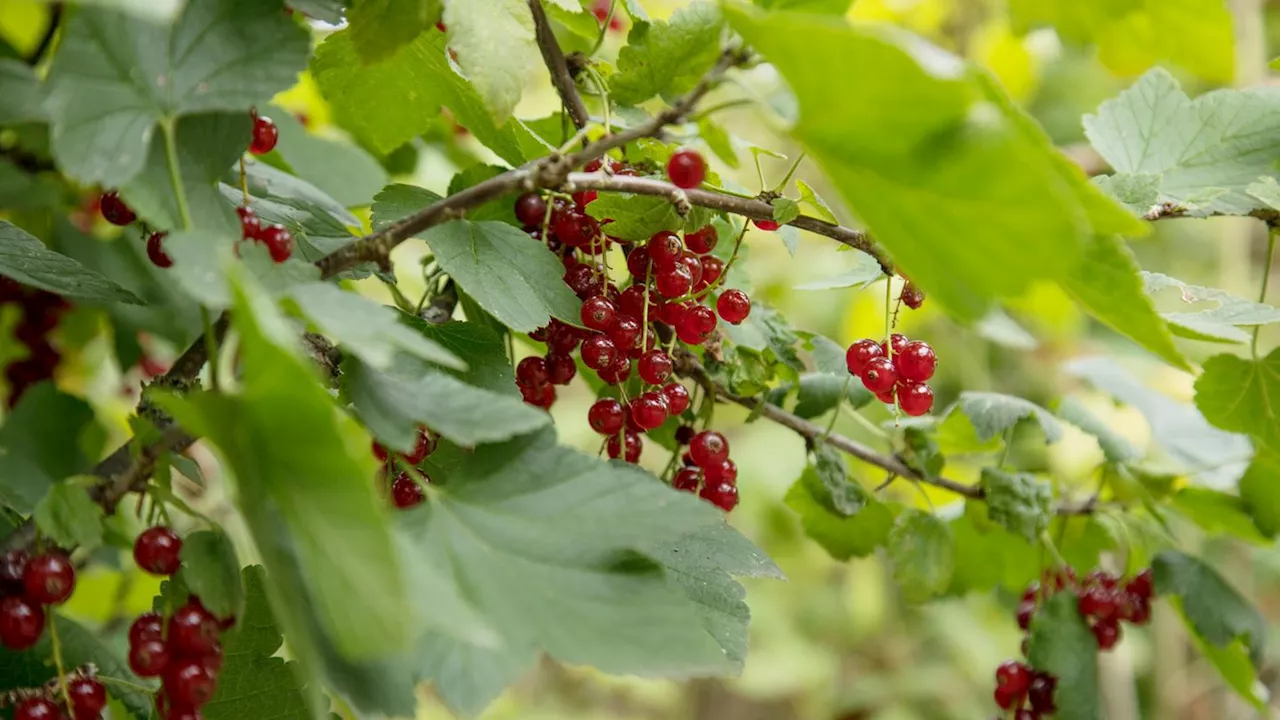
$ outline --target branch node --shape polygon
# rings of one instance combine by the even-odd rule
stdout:
[[[677,188],[671,194],[669,199],[681,217],[687,216],[692,211],[692,204],[684,190]]]

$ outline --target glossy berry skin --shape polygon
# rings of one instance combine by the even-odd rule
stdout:
[[[651,237],[646,247],[648,255],[657,270],[668,270],[676,266],[682,255],[684,248],[679,236],[672,232],[666,231],[660,231]]]
[[[688,294],[693,287],[693,278],[688,268],[681,263],[673,267],[659,271],[655,277],[655,284],[659,294],[666,298],[677,298]]]
[[[256,155],[262,155],[270,152],[276,147],[279,137],[279,132],[277,126],[269,117],[262,115],[255,115],[254,120],[250,152]]]
[[[1088,589],[1080,594],[1077,603],[1078,610],[1081,615],[1102,620],[1111,620],[1118,617],[1120,608],[1120,599],[1117,593],[1102,586],[1096,586]]]
[[[193,600],[177,609],[169,619],[167,641],[169,648],[176,654],[183,656],[201,656],[211,652],[217,642],[218,630],[217,622],[203,607]]]
[[[697,287],[701,282],[703,274],[702,259],[697,255],[686,250],[682,255],[680,262],[690,272],[692,287]]]
[[[900,299],[903,304],[912,309],[917,309],[922,306],[925,300],[925,293],[917,287],[912,282],[907,282],[904,286],[900,294]]]
[[[671,376],[673,369],[672,359],[665,351],[658,349],[646,351],[639,359],[637,365],[638,374],[644,382],[653,385],[661,385]]]
[[[281,225],[276,224],[262,228],[260,232],[260,239],[267,248],[273,261],[281,264],[290,258],[294,249],[294,240],[288,229]]]
[[[136,214],[119,196],[116,191],[105,193],[100,198],[99,207],[102,217],[115,226],[127,226],[136,220]]]
[[[546,216],[547,208],[546,200],[539,194],[534,191],[520,195],[516,200],[514,210],[517,218],[525,227],[534,227],[539,226],[543,223]]]
[[[738,472],[736,464],[730,459],[720,463],[703,468],[704,476],[709,483],[717,483],[724,482],[731,483],[736,483]]]
[[[148,236],[146,243],[146,252],[149,260],[157,267],[164,269],[172,267],[173,261],[171,257],[167,255],[163,248],[163,240],[168,234],[164,232],[154,232]]]
[[[554,385],[548,383],[537,386],[523,386],[520,388],[523,400],[528,404],[545,409],[549,409],[555,402],[557,395]]]
[[[22,650],[35,645],[43,633],[46,619],[43,609],[37,604],[19,596],[9,596],[0,601],[0,644],[11,650]]]
[[[1022,600],[1018,606],[1016,613],[1016,618],[1019,628],[1024,631],[1028,630],[1037,609],[1037,606],[1034,600]]]
[[[631,370],[631,364],[628,358],[619,353],[611,366],[597,371],[600,378],[610,385],[619,385],[627,381],[630,376]]]
[[[581,307],[580,318],[583,324],[590,329],[603,332],[609,329],[616,315],[617,310],[613,302],[600,294],[586,299]]]
[[[128,660],[130,668],[138,677],[156,677],[162,674],[170,662],[170,652],[164,643],[157,639],[131,644]]]
[[[996,670],[996,676],[997,688],[1005,691],[1017,697],[1024,695],[1028,690],[1032,677],[1032,672],[1029,667],[1015,661],[1010,660],[1002,663]]]
[[[643,329],[640,320],[628,315],[617,315],[610,327],[608,333],[610,339],[618,349],[625,349],[628,353],[631,349],[639,347],[643,334]]]
[[[162,640],[163,634],[164,620],[158,613],[148,612],[137,617],[131,625],[129,631],[129,645],[137,645],[149,640]]]
[[[394,506],[398,509],[410,509],[424,502],[426,498],[422,488],[417,482],[405,473],[401,473],[394,480],[391,487],[391,496]]]
[[[563,354],[551,353],[546,356],[545,360],[547,367],[549,381],[556,385],[568,385],[576,375],[577,367],[572,357]]]
[[[24,575],[24,588],[27,599],[44,605],[59,604],[69,598],[75,588],[75,570],[69,558],[61,552],[55,551],[37,556],[31,560]]]
[[[553,229],[558,238],[567,246],[577,248],[587,247],[595,243],[599,243],[598,237],[600,233],[598,222],[594,218],[574,210],[553,215]]]
[[[699,492],[699,496],[708,501],[725,512],[730,512],[737,506],[739,499],[737,487],[733,484],[728,482],[714,483],[707,481]]]
[[[879,344],[869,339],[862,339],[850,345],[846,352],[846,366],[850,374],[860,376],[870,361],[883,356],[883,350]]]
[[[860,377],[866,389],[875,394],[888,393],[893,389],[898,379],[897,372],[892,363],[885,357],[874,358],[866,364]]]
[[[766,231],[776,231],[780,226],[779,222],[769,219],[757,219],[752,219],[752,223],[759,229]]]
[[[930,345],[922,341],[912,341],[905,344],[899,352],[895,353],[893,361],[900,378],[916,382],[925,382],[933,376],[936,368],[937,360],[934,351]]]
[[[618,400],[611,398],[601,398],[594,403],[588,411],[588,423],[595,432],[604,435],[615,435],[623,426],[625,418],[623,406]]]
[[[204,720],[203,716],[198,710],[194,710],[179,708],[175,708],[166,715],[163,720]]]
[[[698,152],[688,149],[683,149],[674,153],[668,161],[666,169],[668,177],[673,184],[684,189],[694,188],[702,184],[706,175],[706,165],[704,160]]]
[[[629,272],[635,280],[643,281],[647,278],[652,262],[647,246],[637,246],[627,253],[626,258],[626,264]]]
[[[78,677],[68,682],[67,689],[71,698],[72,708],[72,716],[74,720],[95,720],[107,704],[107,697],[106,690],[102,683],[94,679],[85,677]]]
[[[697,468],[691,467],[684,467],[677,472],[672,480],[672,486],[674,489],[691,493],[697,491],[701,479],[701,475]]]
[[[684,386],[678,383],[673,382],[664,386],[661,391],[667,402],[669,415],[675,416],[684,412],[689,408],[690,402],[690,395],[688,389]],[[681,441],[681,444],[685,444],[693,438],[691,434],[685,441]],[[677,432],[677,439],[679,442],[679,429]]]
[[[656,393],[649,392],[632,399],[630,403],[631,415],[637,425],[644,430],[651,430],[660,426],[667,419],[667,403]]]
[[[241,225],[243,239],[256,239],[261,232],[262,225],[260,220],[255,211],[248,207],[241,206],[236,208],[236,212],[239,217]]]
[[[934,400],[934,394],[931,387],[927,383],[900,382],[897,389],[897,402],[905,414],[915,417],[928,413],[932,407]]]
[[[738,325],[748,317],[751,307],[750,298],[743,291],[736,289],[729,289],[722,293],[717,300],[716,307],[720,317],[730,324]]]
[[[714,331],[717,324],[716,314],[711,308],[701,305],[695,305],[684,312],[676,328],[677,335],[682,342],[691,345],[699,345],[705,342]]]
[[[1146,569],[1136,576],[1126,584],[1126,590],[1130,593],[1149,601],[1153,596],[1152,570]]]
[[[722,463],[729,458],[729,446],[727,441],[721,433],[713,430],[704,430],[696,435],[690,443],[690,453],[694,463],[700,467],[705,468]]]
[[[908,338],[904,335],[899,333],[895,333],[890,336],[890,342],[892,347],[893,355],[897,355],[901,353],[903,349],[908,342]],[[881,347],[884,355],[889,356],[889,346],[882,342]]]
[[[642,448],[642,444],[638,433],[626,430],[623,435],[623,441],[625,445],[625,461],[633,464],[638,462]],[[623,456],[623,445],[619,441],[619,436],[615,434],[609,437],[606,448],[610,458],[617,459]]]
[[[216,688],[216,679],[206,666],[197,660],[182,660],[171,666],[164,674],[164,689],[174,707],[197,709],[204,706],[212,697]]]
[[[714,227],[710,225],[692,233],[686,233],[684,243],[687,249],[695,254],[704,255],[711,252],[717,244],[718,240],[718,234]]]
[[[7,594],[21,594],[23,590],[23,576],[30,559],[27,551],[16,549],[5,552],[0,558],[0,593]]]
[[[417,465],[422,462],[434,452],[438,444],[438,440],[434,434],[424,428],[420,428],[418,434],[414,449],[408,454],[404,455],[405,461],[411,465]]]
[[[517,365],[516,372],[516,379],[518,384],[535,387],[550,382],[549,371],[545,359],[537,356],[531,356],[522,359]]]
[[[582,342],[581,355],[584,363],[589,367],[598,371],[611,367],[619,356],[616,348],[606,335],[593,335]]]
[[[14,720],[62,720],[62,714],[57,705],[49,699],[43,698],[27,698],[16,707],[14,713]]]
[[[703,270],[702,278],[698,284],[702,287],[706,287],[717,281],[723,273],[724,267],[724,262],[718,257],[712,255],[708,255],[701,258],[701,262]]]
[[[1042,673],[1038,673],[1030,684],[1028,692],[1028,700],[1033,712],[1044,715],[1050,715],[1056,713],[1057,709],[1054,700],[1054,695],[1056,688],[1056,679],[1049,675]]]
[[[177,571],[180,565],[180,554],[182,547],[182,540],[171,528],[156,526],[145,530],[136,538],[133,550],[134,560],[140,568],[153,575],[168,576]]]
[[[676,430],[674,436],[677,443],[682,446],[688,445],[692,440],[695,434],[694,427],[687,425],[681,425]],[[669,406],[670,408],[670,398],[668,398]],[[665,395],[665,387],[664,392]]]
[[[1100,650],[1105,651],[1110,649],[1116,645],[1120,638],[1121,634],[1121,630],[1118,621],[1114,620],[1098,621],[1092,626],[1092,630]]]

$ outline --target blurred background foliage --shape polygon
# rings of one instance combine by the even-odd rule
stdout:
[[[1020,635],[1014,621],[1017,581],[994,593],[970,593],[914,607],[900,600],[882,556],[839,563],[804,535],[783,497],[806,464],[800,438],[769,423],[749,423],[739,407],[718,409],[738,460],[743,501],[731,521],[776,559],[789,581],[746,580],[753,616],[751,653],[740,679],[682,683],[619,679],[546,663],[488,710],[486,719],[910,720],[990,717],[994,667],[1016,653]],[[1268,48],[1280,47],[1280,4],[1254,0],[854,0],[847,13],[852,21],[897,24],[989,69],[1061,146],[1076,147],[1084,139],[1080,118],[1154,64],[1170,68],[1192,96],[1216,87],[1267,83]],[[932,342],[940,357],[935,408],[945,408],[961,390],[995,390],[1046,405],[1069,391],[1140,449],[1156,453],[1196,438],[1163,437],[1140,398],[1155,392],[1193,413],[1191,377],[1145,357],[1135,347],[1093,322],[1056,287],[1036,287],[1011,308],[1018,326],[960,327],[931,305],[898,316],[898,331]],[[1116,652],[1102,656],[1107,718],[1214,720],[1255,717],[1195,651],[1169,607],[1162,603],[1150,628],[1129,632]],[[774,234],[749,233],[747,267],[753,294],[780,309],[794,325],[846,343],[884,333],[885,289],[804,289],[854,266],[857,258],[824,238],[802,234],[794,258]],[[1260,224],[1250,219],[1170,220],[1133,246],[1144,269],[1254,298],[1261,277]],[[68,356],[57,379],[62,388],[87,397],[121,439],[136,400],[140,371],[121,367],[104,319],[87,312],[61,329]],[[717,166],[726,181],[760,189],[750,146],[796,154],[782,134],[794,107],[777,75],[762,66],[741,76],[740,93],[761,103],[722,110],[716,116],[737,139],[737,167]],[[1209,558],[1270,618],[1280,617],[1280,555],[1272,545],[1179,526],[1185,544]],[[84,574],[69,613],[111,627],[148,608],[159,584],[104,549],[100,563]],[[457,169],[489,155],[444,116],[435,130],[381,160],[392,178],[443,191]],[[1067,425],[1065,439],[1047,447],[1038,431],[1024,426],[1012,451],[1017,466],[1049,472],[1081,498],[1091,489],[1102,454],[1093,437]],[[35,0],[0,0],[0,53],[28,54],[43,35],[50,6]],[[1118,404],[1063,368],[1073,360],[1100,355],[1128,373],[1131,404]],[[321,136],[342,137],[309,76],[276,100]],[[218,488],[216,463],[198,447],[191,452],[212,482],[183,487],[195,505],[236,533],[234,516]],[[554,408],[562,438],[594,451],[596,439],[582,419],[593,398],[580,386]],[[965,509],[944,491],[918,491],[900,482],[883,492],[953,518]],[[874,427],[892,418],[874,402],[859,421],[847,414],[836,419],[836,430],[886,450]],[[558,100],[539,67],[516,115],[543,118],[558,109]],[[415,242],[397,249],[397,269],[406,296],[421,290]],[[948,476],[976,481],[978,468],[960,454],[949,457]],[[790,162],[765,156],[760,159],[767,188],[777,182]],[[815,168],[804,162],[798,174],[829,199],[836,196]],[[665,17],[683,3],[677,0],[645,0],[650,16]],[[450,717],[424,690],[421,719]],[[0,362],[4,357],[14,319],[0,314]],[[179,349],[154,339],[146,351],[162,361]],[[1217,348],[1184,342],[1189,358],[1201,361]],[[871,488],[883,481],[882,473],[854,466]],[[386,301],[386,288],[371,278],[361,288]],[[1268,666],[1280,659],[1280,638],[1272,637]],[[1280,335],[1264,327],[1262,347],[1273,347]],[[1274,671],[1261,677],[1275,692],[1280,682]],[[616,49],[625,27],[606,40]],[[112,523],[137,523],[125,514]]]

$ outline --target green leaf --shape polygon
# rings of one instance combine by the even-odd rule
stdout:
[[[812,467],[824,490],[823,499],[829,501],[832,507],[841,515],[850,516],[857,514],[867,503],[872,498],[862,486],[850,478],[846,462],[842,454],[824,442],[815,446],[812,451],[813,458]]]
[[[1114,431],[1104,423],[1085,406],[1083,402],[1073,396],[1064,396],[1057,406],[1057,415],[1063,420],[1077,427],[1096,438],[1108,462],[1117,463],[1124,463],[1139,459],[1142,455],[1127,439]]]
[[[47,109],[51,120],[53,154],[63,172],[83,183],[122,186],[142,172],[148,157],[148,145],[157,143],[156,126],[173,122],[181,116],[221,111],[242,113],[294,84],[297,74],[305,67],[308,50],[307,33],[285,17],[279,1],[243,0],[212,0],[188,4],[172,26],[142,22],[122,12],[87,7],[71,16],[49,73]]]
[[[31,122],[41,122],[46,118],[42,107],[43,92],[38,79],[30,66],[18,60],[0,59],[0,92],[7,100],[0,108],[0,127]]]
[[[243,268],[256,278],[272,295],[280,295],[292,287],[300,284],[318,282],[320,275],[319,269],[310,263],[292,257],[284,263],[275,263],[264,245],[256,243],[237,245],[238,240],[229,235],[197,230],[170,233],[164,240],[164,249],[174,262],[168,272],[188,295],[209,307],[224,308],[231,304],[232,296],[227,281],[227,272],[231,269]],[[239,261],[235,256],[238,247]]]
[[[735,148],[733,139],[723,127],[708,116],[703,116],[697,120],[698,134],[721,162],[733,169],[740,168],[740,162]]]
[[[753,0],[757,6],[766,9],[789,10],[793,11],[819,13],[835,15],[844,15],[848,10],[853,0]]]
[[[545,427],[552,420],[547,413],[524,403],[518,395],[473,386],[451,376],[412,362],[401,362],[383,372],[353,359],[343,364],[343,386],[358,416],[374,435],[388,445],[401,450],[410,450],[415,442],[417,425],[423,424],[452,441],[467,446],[505,440]]]
[[[719,8],[712,2],[699,0],[681,8],[671,15],[670,20],[635,24],[628,36],[628,43],[618,52],[617,73],[610,78],[611,99],[623,105],[636,105],[658,94],[669,100],[690,90],[715,63],[720,53],[720,40],[723,21]]]
[[[808,208],[813,216],[833,224],[840,224],[834,213],[824,199],[809,185],[801,179],[796,179],[795,183],[800,196],[800,204]]]
[[[989,519],[1031,542],[1035,542],[1048,527],[1052,514],[1052,502],[1053,494],[1051,486],[1033,475],[1025,473],[1008,473],[996,468],[982,469],[981,487],[984,491]]]
[[[1100,175],[1091,179],[1092,183],[1106,194],[1126,207],[1137,216],[1142,217],[1154,206],[1158,204],[1161,175],[1149,173],[1117,173],[1112,175]]]
[[[773,220],[784,225],[794,220],[800,215],[800,209],[799,205],[796,201],[783,197],[773,199],[770,203],[773,209]]]
[[[894,580],[900,585],[903,598],[908,602],[919,603],[943,592],[949,585],[955,565],[953,537],[949,526],[934,515],[909,508],[899,516],[888,536],[887,550],[893,567]]]
[[[1262,535],[1245,509],[1244,504],[1241,498],[1211,489],[1196,487],[1183,487],[1168,500],[1171,506],[1208,533],[1213,534],[1228,534],[1258,544],[1266,544],[1267,538]]]
[[[491,220],[504,222],[514,225],[520,224],[514,213],[514,203],[520,193],[511,193],[499,197],[466,211],[466,219],[477,221]],[[452,178],[447,191],[447,195],[454,195],[466,189],[505,172],[506,168],[485,164],[475,164],[461,171]]]
[[[614,220],[607,227],[607,234],[624,240],[641,241],[647,240],[654,234],[662,230],[674,231],[685,227],[685,221],[668,198],[657,196],[632,195],[624,193],[602,193],[586,207],[587,213],[598,220],[607,219]]]
[[[500,125],[509,118],[522,94],[530,68],[539,66],[541,59],[536,43],[533,17],[525,0],[496,0],[486,3],[477,3],[470,0],[445,0],[444,21],[448,28],[449,45],[456,53],[458,64]]]
[[[772,306],[761,303],[753,303],[750,315],[742,324],[723,326],[733,343],[761,352],[767,352],[773,355],[771,359],[799,373],[805,369],[799,358],[796,348],[799,338],[784,316]]]
[[[219,530],[206,530],[189,534],[183,540],[181,554],[183,578],[191,593],[198,595],[206,608],[219,617],[235,616],[243,617],[241,610],[244,602],[244,589],[241,579],[241,569],[233,546],[226,534]]]
[[[466,365],[461,359],[435,342],[399,321],[401,313],[394,308],[380,304],[353,292],[346,292],[329,283],[306,283],[292,286],[288,291],[289,297],[296,303],[297,309],[319,327],[322,332],[336,339],[346,351],[374,367],[384,369],[390,367],[397,353],[404,352],[432,363],[456,369],[465,369]]]
[[[1095,231],[1144,233],[1142,223],[1108,199],[1062,158],[1036,124],[1016,109],[987,76],[956,58],[907,34],[876,25],[854,25],[812,14],[776,12],[766,14],[735,3],[725,7],[731,25],[778,69],[796,96],[800,117],[793,131],[871,233],[922,288],[961,317],[976,320],[985,314],[992,299],[1020,295],[1034,279],[1059,279],[1070,269]],[[833,74],[871,67],[877,70],[854,87],[831,93]]]
[[[1189,312],[1161,312],[1161,316],[1169,323],[1174,331],[1187,337],[1198,338],[1205,335],[1210,339],[1241,343],[1250,341],[1251,335],[1239,329],[1239,326],[1252,327],[1280,322],[1280,309],[1238,297],[1219,289],[1189,285],[1177,279],[1158,273],[1142,272],[1147,295],[1155,295],[1163,290],[1176,289],[1179,301],[1196,308]]]
[[[1058,710],[1055,717],[1065,720],[1100,720],[1103,716],[1100,704],[1097,658],[1097,642],[1088,625],[1077,609],[1077,599],[1072,592],[1059,592],[1043,603],[1033,618],[1030,630],[1028,654],[1031,664],[1037,669],[1053,674],[1057,679],[1055,697]]]
[[[376,469],[365,432],[336,406],[330,394],[318,383],[312,367],[289,348],[296,342],[280,314],[260,292],[237,284],[232,326],[241,334],[242,391],[236,395],[206,393],[156,399],[184,427],[214,444],[235,476],[239,505],[269,571],[276,566],[284,576],[295,562],[308,583],[306,588],[278,582],[274,590],[292,614],[317,614],[322,627],[344,657],[376,657],[403,647],[411,638],[404,621],[411,617],[386,511],[371,482]]]
[[[1237,640],[1243,640],[1248,649],[1249,657],[1256,668],[1263,662],[1267,628],[1266,620],[1208,564],[1198,559],[1174,550],[1167,550],[1157,555],[1152,564],[1155,587],[1158,594],[1176,596],[1185,619],[1195,634],[1214,647],[1224,648]]]
[[[504,223],[457,220],[431,228],[425,236],[438,264],[484,309],[513,330],[520,332],[531,332],[555,317],[574,325],[580,323],[580,301],[562,281],[563,265],[545,246],[532,240],[520,229]]]
[[[1094,316],[1175,367],[1189,371],[1190,366],[1175,345],[1168,326],[1156,312],[1149,298],[1144,294],[1138,266],[1132,254],[1121,239],[1114,235],[1097,235],[1089,242],[1084,255],[1063,284],[1064,289]]]
[[[434,690],[440,698],[455,714],[465,717],[477,717],[502,691],[505,687],[514,683],[527,671],[535,666],[536,656],[533,652],[516,653],[500,650],[496,651],[463,643],[438,633],[430,636],[423,642],[417,657],[422,674],[432,679]]]
[[[441,0],[358,0],[348,12],[348,21],[353,45],[364,62],[375,62],[385,59],[440,20],[442,9]]]
[[[1246,644],[1243,640],[1237,640],[1224,647],[1215,647],[1193,633],[1192,637],[1200,651],[1215,667],[1223,679],[1244,699],[1252,703],[1257,710],[1265,712],[1271,696],[1268,686],[1258,679],[1259,671],[1251,662]]]
[[[440,195],[424,188],[410,185],[395,183],[384,188],[376,195],[372,208],[372,225],[375,230],[380,230],[443,199]]]
[[[796,290],[822,290],[848,288],[862,289],[883,277],[883,271],[874,258],[864,253],[857,253],[852,255],[855,260],[854,267],[842,273],[824,279],[806,282],[795,286]]]
[[[101,449],[101,441],[94,447],[85,447],[85,440],[97,431],[93,410],[83,400],[61,393],[50,381],[36,385],[28,390],[0,427],[0,503],[23,514],[30,514],[57,482],[86,470],[92,465]]]
[[[955,544],[955,569],[947,594],[962,594],[970,592],[986,592],[998,587],[1020,593],[1031,581],[1040,577],[1042,549],[988,521],[980,502],[966,502],[964,514],[950,522]]]
[[[343,21],[344,10],[348,0],[290,0],[289,7],[312,18],[336,25]],[[123,0],[127,2],[132,0]]]
[[[1215,90],[1191,101],[1170,73],[1157,67],[1144,75],[1132,86],[1100,106],[1096,115],[1084,116],[1086,135],[1100,154],[1119,173],[1147,173],[1160,177],[1159,201],[1185,207],[1189,215],[1233,214],[1242,215],[1264,206],[1246,190],[1262,176],[1274,177],[1275,154],[1268,149],[1280,141],[1280,93],[1272,88]],[[1222,192],[1211,197],[1205,195],[1210,190]]]
[[[132,293],[96,271],[88,268],[73,259],[50,250],[39,240],[11,223],[0,220],[0,274],[27,285],[75,299],[100,302],[120,302],[140,305],[144,302]]]
[[[317,49],[312,61],[311,70],[325,99],[329,102],[339,123],[366,142],[374,151],[383,154],[389,153],[428,129],[439,120],[441,107],[448,107],[459,123],[502,159],[514,165],[547,153],[552,148],[516,118],[498,126],[474,88],[449,65],[444,33],[426,31],[382,62],[365,65],[352,44],[350,31],[341,31],[329,36]],[[375,114],[368,111],[372,106],[380,109]]]
[[[470,385],[505,394],[517,395],[512,366],[503,338],[481,324],[473,321],[464,322],[452,321],[437,326],[411,316],[402,316],[403,320],[420,333],[461,357],[467,357],[468,367],[465,371],[445,371]]]
[[[793,411],[798,416],[808,419],[820,416],[836,408],[841,401],[848,400],[855,408],[869,403],[870,394],[858,383],[852,382],[852,377],[847,375],[843,378],[839,376],[823,372],[801,373],[798,384],[797,401]]]
[[[893,522],[893,514],[884,504],[872,499],[851,517],[837,509],[829,493],[813,466],[808,466],[784,496],[786,505],[799,515],[805,534],[819,544],[835,559],[846,560],[852,557],[865,557],[886,541]]]
[[[289,112],[273,105],[270,114],[278,129],[279,139],[275,150],[283,159],[292,173],[311,184],[344,207],[356,207],[369,205],[378,191],[386,185],[388,180],[387,171],[368,153],[348,142],[341,142],[313,134]]]
[[[923,428],[909,426],[904,428],[903,435],[904,448],[902,454],[902,459],[906,464],[926,477],[938,477],[942,472],[946,462],[935,437]]]
[[[1047,410],[1022,398],[990,392],[967,391],[962,393],[956,405],[972,422],[980,442],[985,442],[1010,429],[1023,419],[1034,418],[1039,424],[1048,443],[1058,442],[1062,435],[1062,428],[1057,418]]]
[[[103,510],[89,496],[84,487],[74,482],[61,482],[53,485],[36,506],[33,515],[37,527],[41,533],[52,540],[57,546],[65,548],[80,548],[91,551],[98,547],[103,538]]]
[[[1263,359],[1253,360],[1224,354],[1216,355],[1204,363],[1202,375],[1195,382],[1195,404],[1207,421],[1224,430],[1248,434],[1259,444],[1273,451],[1280,451],[1280,349],[1275,349]]]
[[[1274,538],[1280,531],[1280,480],[1280,456],[1273,452],[1260,450],[1239,482],[1240,497],[1245,510],[1250,514],[1257,529],[1268,538]]]
[[[201,711],[205,720],[241,720],[245,718],[270,718],[274,720],[310,720],[313,716],[308,710],[294,664],[275,656],[283,641],[267,598],[268,588],[265,571],[259,566],[253,566],[236,573],[236,585],[244,587],[244,611],[233,628],[223,638],[224,660],[214,697]],[[201,593],[201,600],[207,604],[207,599]]]

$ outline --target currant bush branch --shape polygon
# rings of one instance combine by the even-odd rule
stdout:
[[[575,81],[568,68],[564,53],[558,44],[540,0],[528,0],[535,25],[537,43],[550,74],[552,82],[561,98],[568,116],[579,130],[587,126],[590,120],[588,111],[580,95],[576,89]]]

